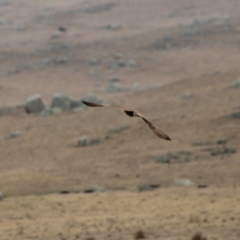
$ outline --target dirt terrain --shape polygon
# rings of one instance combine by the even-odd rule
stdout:
[[[70,240],[75,239],[191,239],[195,240],[240,239],[240,79],[240,2],[236,0],[191,1],[143,0],[85,0],[55,1],[0,0],[0,124],[0,191],[5,197],[0,202],[0,239]],[[128,105],[139,110],[171,137],[172,141],[158,139],[141,119],[127,117],[124,113],[108,109],[85,109],[81,111],[60,112],[44,116],[40,114],[27,114],[24,108],[27,98],[38,92],[46,105],[50,105],[53,94],[60,93],[80,99],[90,93],[103,101]],[[86,136],[91,139],[98,139],[98,145],[78,146],[79,136]],[[195,235],[202,232],[202,237]]]

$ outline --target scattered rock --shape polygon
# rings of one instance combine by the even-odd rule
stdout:
[[[239,79],[231,86],[234,88],[240,88],[240,79]]]
[[[39,64],[39,67],[49,66],[51,65],[64,64],[68,62],[69,62],[70,58],[70,56],[55,56],[55,57],[48,59],[47,59],[43,61]]]
[[[78,146],[88,146],[90,143],[90,139],[86,136],[81,136],[78,140]]]
[[[27,26],[24,24],[18,24],[14,26],[14,29],[18,31],[23,31],[27,29]]]
[[[155,190],[159,188],[160,186],[160,184],[139,184],[137,189],[138,189],[139,192],[148,191]]]
[[[105,192],[106,190],[106,189],[97,185],[93,185],[92,187],[88,188],[83,191],[84,193],[88,193],[101,192]]]
[[[226,144],[227,142],[227,140],[223,138],[219,138],[221,139],[218,139],[216,143],[219,144]]]
[[[101,59],[99,58],[93,58],[89,60],[89,64],[93,66],[98,65],[101,63]]]
[[[111,82],[107,88],[107,91],[111,93],[116,92],[132,91],[140,91],[146,88],[140,86],[140,85],[136,83],[131,86],[123,86],[117,82],[112,82],[112,84]]]
[[[44,110],[45,106],[43,102],[40,94],[36,94],[32,95],[28,98],[26,103],[25,105],[25,109],[27,113],[39,113]]]
[[[191,180],[183,178],[179,178],[181,179],[176,179],[174,180],[174,184],[178,186],[185,186],[189,187],[190,186],[194,186],[195,185]]]
[[[69,194],[71,192],[68,190],[63,190],[58,193],[60,194]]]
[[[42,117],[44,117],[52,115],[54,112],[54,110],[50,107],[48,106],[46,107],[42,110],[40,114],[41,114]]]
[[[172,156],[170,152],[167,153],[162,155],[157,158],[156,161],[158,163],[168,163],[168,165],[171,161],[171,158]]]
[[[95,5],[87,7],[86,8],[82,10],[82,12],[87,13],[98,13],[111,10],[113,8],[114,8],[116,4],[112,2],[113,3],[109,3],[103,4]]]
[[[223,153],[226,154],[232,154],[236,152],[236,151],[235,147],[231,146],[225,146],[223,150]]]
[[[167,50],[173,48],[180,48],[194,44],[198,41],[197,37],[208,37],[212,34],[216,34],[216,32],[222,32],[229,31],[228,22],[228,16],[221,16],[215,17],[217,16],[212,16],[212,17],[205,19],[195,19],[191,24],[182,26],[180,25],[178,29],[173,32],[168,34],[153,42],[149,47],[150,50]],[[212,26],[214,26],[214,30],[213,31]]]
[[[116,83],[120,82],[120,79],[115,77],[111,77],[113,78],[109,78],[108,81],[112,83]]]
[[[10,134],[10,138],[17,138],[21,136],[21,132],[17,131],[15,131]]]
[[[86,136],[82,136],[78,139],[78,144],[76,145],[80,147],[91,146],[96,145],[100,143],[100,139],[98,138],[90,138]]]
[[[195,142],[191,144],[194,146],[204,146],[211,145],[211,142]]]
[[[136,62],[132,59],[131,59],[125,63],[127,67],[135,67],[136,66]]]
[[[128,129],[129,127],[129,125],[123,125],[125,126],[120,126],[120,127],[109,131],[108,134],[114,134],[119,133],[123,131]]]
[[[8,71],[7,75],[15,74],[19,74],[20,73],[24,70],[31,70],[42,69],[51,66],[56,65],[60,65],[68,63],[74,56],[70,55],[64,55],[62,56],[55,56],[51,58],[42,60],[38,62],[30,62],[20,65],[15,66],[15,69]],[[39,55],[44,54],[40,52],[43,51],[39,49],[33,54],[37,54]],[[44,49],[43,52],[45,51]],[[55,50],[58,51],[60,50]]]
[[[58,31],[62,32],[66,32],[67,30],[65,27],[61,26],[59,26],[58,29]]]
[[[106,24],[108,25],[104,26],[104,29],[109,30],[120,30],[122,27],[122,25],[117,23],[109,23],[111,24]]]
[[[71,48],[71,46],[65,43],[59,42],[55,42],[54,44],[49,47],[45,47],[45,48],[40,47],[36,48],[33,52],[33,54],[37,56],[42,55],[43,55],[50,52],[59,53],[59,51],[65,51],[69,52],[69,51]]]
[[[220,149],[212,149],[211,151],[210,149],[210,154],[213,156],[215,156],[223,153],[222,152]]]
[[[113,71],[118,69],[118,63],[114,61],[109,61],[106,63],[106,67],[110,70]]]
[[[131,68],[136,66],[136,65],[135,61],[133,59],[127,60],[120,60],[115,58],[114,60],[109,60],[106,64],[106,65],[109,70],[117,70],[119,68],[128,68],[126,67]]]
[[[118,66],[121,67],[135,67],[136,64],[134,60],[130,60],[126,61],[122,61],[118,62]]]
[[[236,151],[235,147],[229,146],[223,146],[223,148],[211,149],[209,149],[212,156],[215,156],[225,154],[234,154]]]
[[[190,93],[186,93],[181,96],[182,99],[188,99],[193,97],[193,94],[189,92]]]
[[[57,108],[51,108],[52,113],[55,114],[59,114],[63,112],[61,109],[56,107]]]
[[[108,87],[107,86],[107,91],[111,93],[118,92],[128,91],[131,89],[128,87],[121,86],[119,83],[113,82],[115,83],[110,83]]]
[[[179,162],[186,162],[190,161],[190,158],[195,160],[199,157],[197,156],[192,156],[192,153],[188,151],[181,151],[174,153],[168,152],[160,156],[155,159],[156,163],[171,163],[171,160],[177,160]]]
[[[123,56],[123,54],[118,52],[118,53],[115,54],[115,58],[117,59],[121,59]]]

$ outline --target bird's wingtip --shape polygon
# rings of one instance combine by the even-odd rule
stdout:
[[[82,99],[82,103],[88,106],[91,106],[91,103],[86,101],[83,101]]]
[[[165,140],[166,138],[166,140],[171,141],[171,138],[167,136],[166,136]]]
[[[91,107],[101,107],[104,105],[100,104],[94,103],[82,100],[82,104],[83,103],[88,106]]]

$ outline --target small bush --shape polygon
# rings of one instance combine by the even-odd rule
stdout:
[[[204,236],[203,236],[201,232],[197,232],[196,235],[195,233],[191,239],[192,240],[206,240],[208,239]]]
[[[140,230],[136,232],[134,236],[134,239],[145,239],[146,238],[145,233],[141,230]]]

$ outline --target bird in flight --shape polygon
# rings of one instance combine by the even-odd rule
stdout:
[[[166,140],[171,140],[169,136],[168,136],[159,129],[154,126],[146,117],[136,110],[131,108],[119,105],[112,105],[104,104],[100,104],[84,101],[82,101],[84,104],[90,107],[108,107],[123,110],[128,116],[133,117],[140,117],[150,128],[157,136]]]

